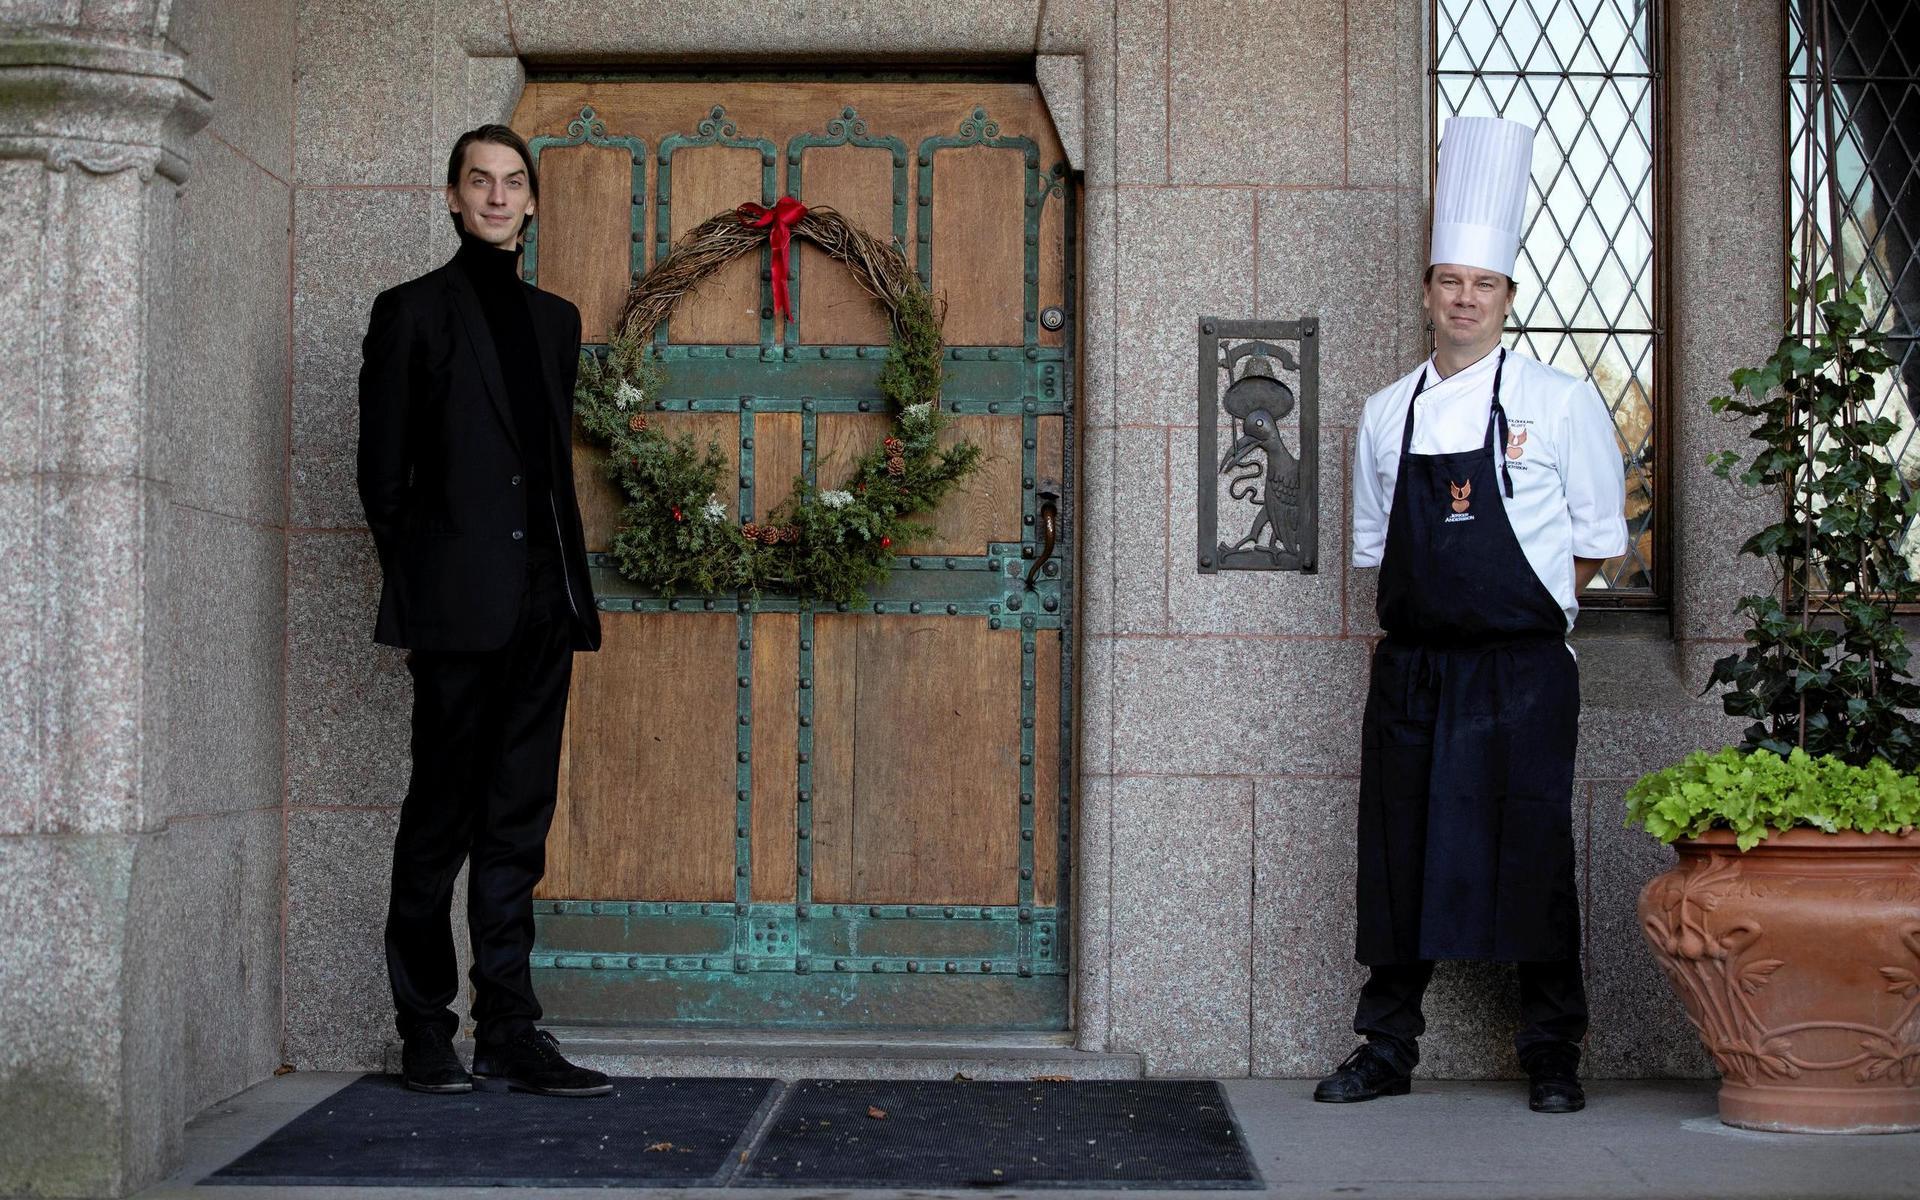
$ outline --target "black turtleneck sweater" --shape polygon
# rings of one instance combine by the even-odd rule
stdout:
[[[496,351],[520,453],[527,506],[527,537],[535,545],[557,545],[557,533],[551,500],[553,439],[552,422],[524,285],[518,277],[518,249],[497,249],[462,229],[455,262],[475,289]]]

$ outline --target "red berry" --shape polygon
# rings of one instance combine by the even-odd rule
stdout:
[[[882,548],[889,548],[892,544],[892,539],[888,536],[883,536],[880,540],[880,544]]]

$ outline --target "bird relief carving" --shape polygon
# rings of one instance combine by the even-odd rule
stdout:
[[[1254,354],[1243,372],[1227,389],[1220,403],[1232,417],[1237,436],[1222,459],[1218,474],[1228,479],[1228,496],[1253,508],[1250,529],[1236,542],[1219,544],[1222,555],[1250,549],[1267,553],[1277,565],[1297,563],[1302,555],[1302,501],[1299,460],[1287,444],[1280,425],[1295,409],[1294,391],[1278,378],[1268,354]],[[1234,358],[1257,349],[1269,352],[1288,372],[1298,372],[1298,364],[1285,348],[1259,343],[1230,350],[1226,365],[1230,374]],[[1223,513],[1222,525],[1232,519]]]

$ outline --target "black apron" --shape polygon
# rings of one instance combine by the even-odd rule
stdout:
[[[1496,491],[1505,481],[1506,418],[1499,399],[1504,349],[1494,374],[1486,440],[1480,450],[1441,455],[1412,455],[1415,403],[1409,401],[1379,583],[1378,616],[1387,636],[1375,649],[1365,714],[1359,823],[1357,959],[1371,965],[1442,959],[1554,961],[1578,957],[1580,930],[1571,824],[1571,793],[1579,698],[1576,664],[1565,642],[1565,614],[1527,561]]]

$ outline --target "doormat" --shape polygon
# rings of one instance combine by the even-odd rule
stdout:
[[[949,1187],[1253,1189],[1262,1186],[1223,1092],[1216,1081],[1127,1081],[1023,1082],[805,1080],[788,1087],[732,1184],[751,1187],[781,1186],[927,1188]]]
[[[368,1075],[343,1088],[202,1182],[225,1185],[601,1187],[721,1185],[737,1167],[748,1133],[764,1121],[761,1109],[770,1103],[776,1084],[766,1079],[686,1078],[620,1078],[611,1096],[583,1099],[533,1096],[487,1082],[468,1095],[426,1095],[406,1090],[395,1075]]]

